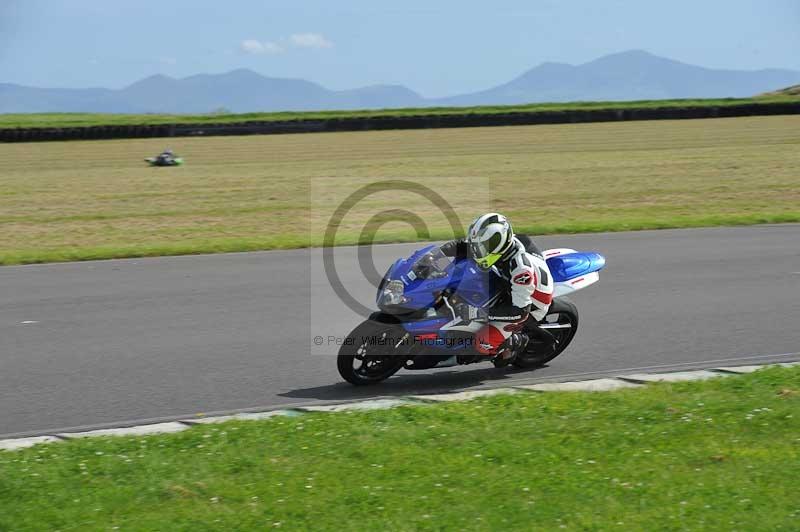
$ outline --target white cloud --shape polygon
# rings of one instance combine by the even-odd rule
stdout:
[[[304,48],[307,49],[324,49],[333,47],[334,43],[321,34],[315,33],[298,33],[290,35],[288,38],[280,38],[277,42],[269,41],[262,41],[255,39],[248,39],[241,41],[239,47],[242,52],[249,54],[256,55],[279,54],[284,52],[286,47]]]
[[[248,39],[240,42],[240,48],[243,52],[254,55],[271,54],[278,54],[284,51],[282,47],[275,43],[267,41],[261,41],[253,39]]]
[[[289,40],[293,46],[303,48],[313,48],[318,49],[327,48],[331,48],[335,45],[322,35],[317,33],[301,33],[299,34],[292,34],[289,38]]]

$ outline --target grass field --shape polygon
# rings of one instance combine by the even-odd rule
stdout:
[[[263,530],[269,528],[300,530],[791,530],[800,529],[800,501],[797,496],[800,461],[800,368],[777,368],[746,376],[604,393],[556,393],[507,396],[443,405],[400,407],[395,410],[344,414],[315,414],[299,417],[199,426],[178,434],[140,438],[103,438],[46,445],[16,452],[0,452],[0,531],[65,530]]]
[[[495,113],[549,111],[553,112],[577,110],[653,108],[658,107],[693,107],[726,106],[751,103],[766,104],[800,100],[795,94],[775,93],[754,98],[654,100],[615,102],[590,102],[544,103],[498,106],[454,107],[438,107],[336,111],[284,112],[192,115],[167,115],[153,114],[139,115],[123,114],[65,113],[0,114],[0,128],[23,127],[68,127],[106,125],[121,125],[219,123],[308,119],[389,116]]]
[[[509,214],[517,229],[535,234],[800,221],[800,115],[725,119],[291,135],[44,143],[0,144],[0,264],[284,248],[321,244],[327,217],[318,207],[320,200],[331,205],[364,183],[408,176],[450,187],[449,198],[465,221],[477,213],[476,203]],[[147,168],[141,159],[164,148],[166,142],[188,161],[186,167]],[[344,228],[337,243],[359,242],[359,228],[374,211],[364,208]],[[378,238],[383,241],[410,239],[414,235],[402,227],[387,226]],[[442,223],[434,224],[432,236],[447,236]],[[476,180],[486,184],[474,189],[467,185]],[[414,211],[427,219],[425,208]]]

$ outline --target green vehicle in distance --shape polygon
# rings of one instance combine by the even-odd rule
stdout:
[[[150,157],[143,159],[151,166],[179,166],[183,164],[183,159],[180,157],[175,156],[175,155],[171,149],[167,149],[156,157]]]

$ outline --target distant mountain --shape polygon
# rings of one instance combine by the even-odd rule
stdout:
[[[151,76],[122,89],[53,89],[28,87],[12,84],[0,84],[0,113],[61,112],[176,113],[205,113],[224,108],[236,113],[262,111],[421,107],[439,105],[462,106],[598,100],[624,100],[735,97],[745,97],[800,83],[800,72],[775,69],[752,71],[717,70],[687,64],[653,55],[643,51],[629,51],[610,55],[576,66],[560,63],[544,63],[501,85],[482,91],[445,98],[427,99],[403,86],[379,85],[335,92],[307,80],[266,77],[250,70],[241,69],[222,74],[203,74],[177,79],[161,75]]]
[[[0,113],[55,112],[135,112],[139,111],[120,99],[114,98],[115,91],[104,89],[52,89],[27,87],[14,84],[0,84]]]
[[[440,100],[444,105],[470,105],[511,104],[525,102],[547,102],[621,100],[644,100],[696,98],[747,97],[778,87],[800,82],[800,72],[787,70],[769,69],[754,71],[718,70],[695,66],[656,56],[643,51],[629,51],[606,56],[578,66],[559,63],[543,63],[509,82],[487,90]]]
[[[344,91],[332,91],[309,81],[298,79],[270,78],[246,69],[241,69],[222,74],[213,75],[202,74],[180,79],[159,75],[148,77],[120,90],[96,89],[42,89],[9,84],[0,84],[0,113],[61,112],[174,113],[204,113],[223,108],[235,113],[259,111],[350,109],[385,107],[407,107],[425,105],[425,100],[411,90],[401,86],[379,85]]]

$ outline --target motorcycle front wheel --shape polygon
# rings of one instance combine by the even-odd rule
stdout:
[[[346,381],[354,385],[365,385],[376,384],[388,378],[401,369],[404,365],[406,357],[399,353],[397,347],[405,337],[406,331],[399,325],[395,323],[384,323],[379,321],[367,320],[353,330],[340,348],[337,359],[337,367],[340,374]]]

